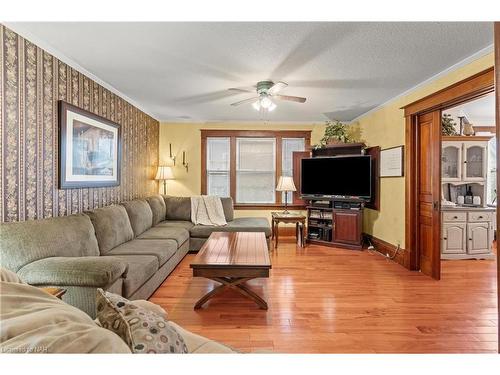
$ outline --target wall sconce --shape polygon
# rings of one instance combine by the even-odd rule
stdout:
[[[183,151],[182,161],[182,165],[186,168],[186,172],[188,172],[188,163],[186,161],[186,153],[187,152]]]
[[[172,161],[173,161],[173,164],[175,167],[176,163],[176,155],[175,157],[172,153],[172,146],[170,142],[169,144],[169,156]]]

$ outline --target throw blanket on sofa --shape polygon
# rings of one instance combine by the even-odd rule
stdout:
[[[222,226],[227,225],[225,217],[221,200],[219,197],[211,196],[195,196],[191,198],[191,221],[196,225],[201,225]]]

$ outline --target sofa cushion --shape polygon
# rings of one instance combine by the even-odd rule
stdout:
[[[83,214],[21,222],[5,223],[0,225],[0,257],[2,266],[15,272],[28,263],[44,258],[57,256],[70,257],[95,256],[99,255],[98,244],[90,218]]]
[[[151,277],[154,275],[159,268],[159,263],[156,256],[148,255],[115,255],[111,256],[107,254],[103,258],[111,258],[127,264],[127,271],[124,276],[123,289],[123,294],[126,298],[130,296],[136,291]]]
[[[130,349],[122,339],[114,333],[98,326],[86,313],[39,289],[30,285],[6,282],[1,282],[0,335],[0,352],[7,353],[130,353]]]
[[[105,254],[110,250],[123,243],[133,239],[134,235],[126,209],[120,205],[113,205],[97,209],[85,212],[90,218],[94,227],[101,255]]]
[[[221,198],[221,202],[223,207],[225,218],[227,222],[235,220],[234,219],[234,209],[233,200],[230,196],[225,198]]]
[[[114,332],[122,338],[127,344],[133,353],[187,353],[187,348],[182,337],[169,323],[162,315],[157,314],[149,309],[145,309],[126,299],[121,296],[98,289],[97,300],[97,316],[102,326]]]
[[[182,336],[187,347],[188,353],[193,354],[235,354],[239,352],[223,344],[218,342],[198,335],[186,330],[173,322],[169,321],[169,324],[176,329],[177,332]]]
[[[176,241],[179,247],[185,242],[189,239],[189,234],[188,230],[181,228],[162,226],[155,226],[142,234],[137,238],[145,240],[154,239],[171,239]]]
[[[167,239],[147,240],[134,239],[134,240],[122,244],[108,252],[107,255],[152,255],[157,257],[160,267],[170,259],[174,255],[178,248],[176,240]]]
[[[116,259],[108,258],[99,256],[97,257],[51,257],[35,261],[26,265],[19,270],[18,274],[22,280],[29,284],[36,285],[68,286],[84,286],[105,287],[109,285],[126,273],[127,269],[127,264]]]
[[[7,282],[24,284],[24,283],[16,273],[12,271],[0,266],[0,281],[3,282]]]
[[[153,217],[152,222],[153,226],[166,219],[166,209],[165,202],[162,196],[160,195],[153,195],[155,196],[147,197],[146,200],[151,208]]]
[[[150,205],[148,204],[146,200],[136,199],[138,200],[134,200],[120,203],[125,207],[135,236],[139,235],[151,227],[152,227],[153,215]]]
[[[187,230],[191,229],[194,225],[191,221],[175,220],[165,220],[156,225],[159,227],[168,227],[179,228],[183,228]]]
[[[247,217],[245,218],[236,218],[232,221],[228,222],[227,226],[211,226],[195,225],[190,229],[190,233],[192,237],[201,238],[208,238],[212,232],[264,232],[266,237],[270,237],[271,233],[271,230],[269,222],[266,218],[252,217]]]
[[[166,220],[174,220],[191,221],[191,199],[188,197],[183,197],[163,196],[166,204]]]

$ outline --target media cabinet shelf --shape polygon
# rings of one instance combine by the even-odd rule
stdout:
[[[363,201],[358,199],[338,198],[319,198],[317,199],[310,199],[306,206],[307,214],[307,231],[306,242],[312,244],[319,244],[325,246],[337,247],[351,249],[362,249],[362,227]],[[320,206],[315,206],[313,202],[329,200],[330,207]],[[328,217],[317,217],[311,216],[311,211],[321,211]],[[318,233],[318,237],[311,237],[310,233]],[[327,224],[331,222],[331,225]]]
[[[322,207],[306,206],[306,209],[319,210],[332,211],[332,208]]]

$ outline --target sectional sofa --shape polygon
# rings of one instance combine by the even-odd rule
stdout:
[[[264,232],[269,242],[271,231],[267,218],[234,218],[232,198],[222,198],[224,212],[228,225],[223,227],[193,225],[190,216],[190,198],[155,195],[144,199],[138,199],[85,212],[81,214],[46,219],[0,224],[0,265],[17,273],[26,283],[37,286],[57,286],[68,290],[62,299],[95,317],[95,289],[100,288],[121,295],[130,300],[145,299],[149,298],[188,252],[199,250],[213,231],[253,231]]]

